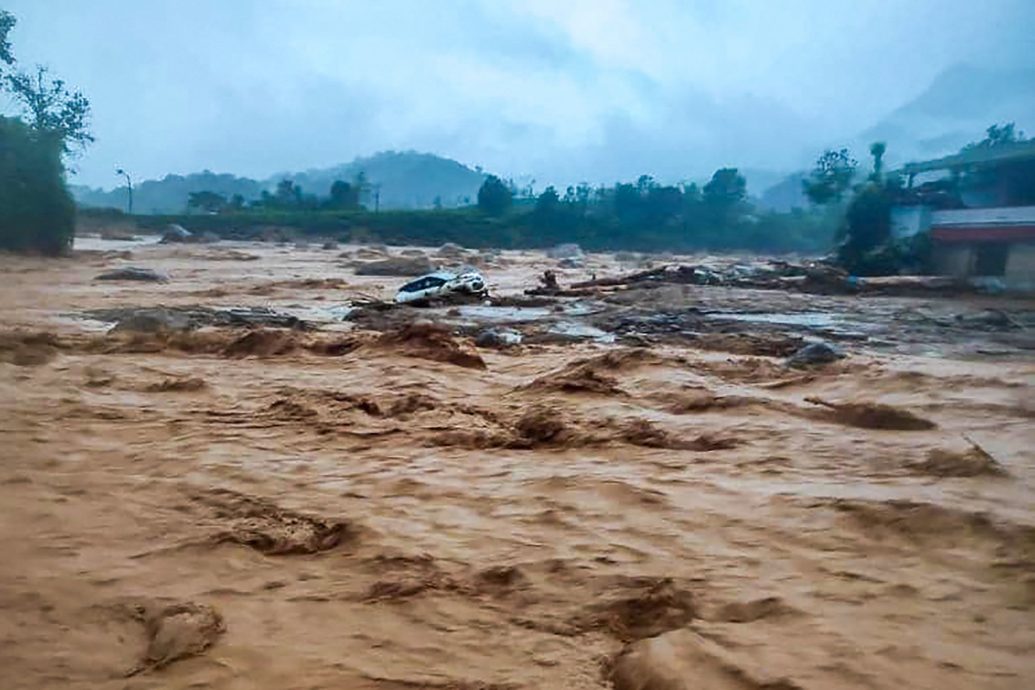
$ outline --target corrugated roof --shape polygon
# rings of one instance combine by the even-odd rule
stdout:
[[[927,161],[909,163],[903,166],[901,172],[907,175],[947,169],[993,165],[1018,160],[1035,159],[1035,140],[1030,141],[984,148],[976,148],[940,158]]]

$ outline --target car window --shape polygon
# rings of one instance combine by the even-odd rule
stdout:
[[[428,284],[424,287],[428,288],[433,287],[438,287],[445,284],[447,281],[441,278],[433,277],[425,278],[425,280]]]
[[[415,292],[424,289],[424,284],[427,279],[420,279],[407,284],[400,288],[400,292]]]

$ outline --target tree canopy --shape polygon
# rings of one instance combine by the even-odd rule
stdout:
[[[488,215],[499,216],[506,212],[513,203],[513,194],[509,187],[498,177],[490,174],[485,180],[478,192],[477,201],[479,209]]]
[[[857,161],[853,159],[846,148],[838,150],[826,150],[817,160],[810,174],[802,183],[803,191],[812,203],[819,205],[839,202],[850,187],[858,165]]]

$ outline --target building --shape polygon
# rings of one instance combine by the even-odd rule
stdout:
[[[900,172],[909,180],[905,197],[911,201],[894,206],[891,213],[891,234],[896,239],[908,238],[921,233],[928,233],[932,243],[932,261],[938,274],[977,279],[996,279],[1009,289],[1035,291],[1035,140],[973,149],[931,161],[907,164]],[[917,179],[941,174],[940,178],[916,186]]]

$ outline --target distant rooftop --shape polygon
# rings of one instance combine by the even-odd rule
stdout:
[[[901,172],[906,175],[910,175],[939,170],[947,170],[994,165],[1017,160],[1035,159],[1035,140],[1023,142],[987,147],[975,148],[940,158],[927,161],[909,163],[903,166]]]

